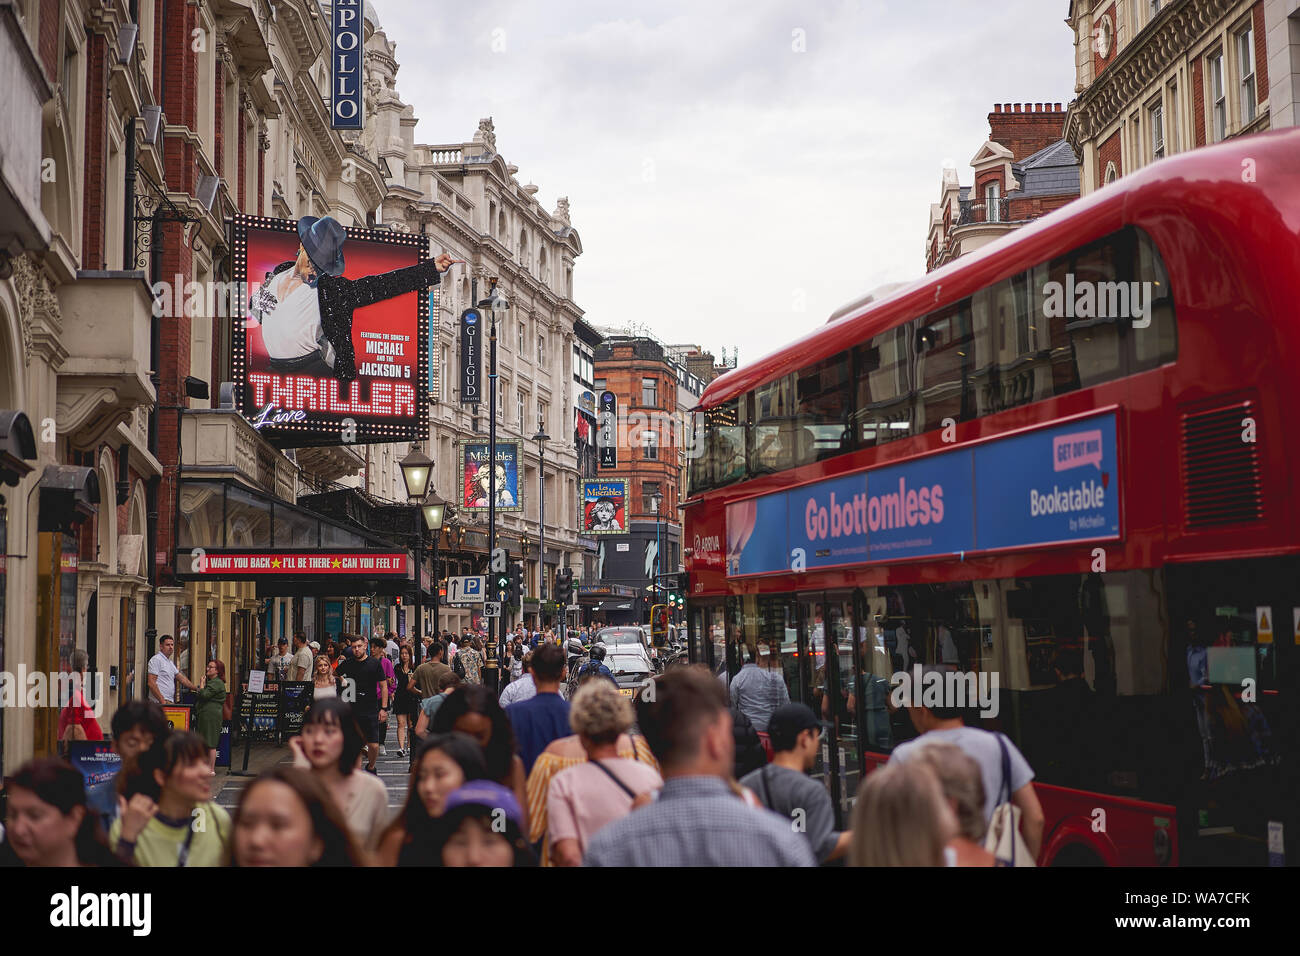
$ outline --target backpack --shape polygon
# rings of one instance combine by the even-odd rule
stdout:
[[[455,674],[461,678],[464,679],[466,675],[462,659],[459,651],[452,661],[452,667]]]

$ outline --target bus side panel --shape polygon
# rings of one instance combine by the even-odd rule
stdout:
[[[1175,807],[1126,799],[1050,785],[1035,783],[1035,789],[1045,816],[1043,848],[1039,857],[1039,865],[1051,865],[1065,851],[1068,858],[1061,862],[1078,863],[1071,856],[1084,848],[1107,866],[1137,866],[1178,865],[1178,851]],[[1157,856],[1156,847],[1158,842],[1168,849],[1163,864]]]

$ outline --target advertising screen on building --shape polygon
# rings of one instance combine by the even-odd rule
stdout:
[[[491,473],[489,466],[489,442],[461,442],[460,446],[461,482],[461,507],[466,510],[486,513],[489,504]],[[522,510],[519,489],[519,443],[497,441],[496,446],[496,511],[501,512],[517,512]]]
[[[307,217],[297,221],[238,216],[233,223],[234,277],[241,297],[240,320],[235,322],[233,368],[243,412],[266,439],[280,447],[412,441],[427,431],[428,297],[423,294],[437,273],[427,258],[425,237],[340,226],[334,219]]]
[[[579,519],[582,532],[586,534],[622,534],[627,532],[627,492],[628,482],[624,479],[614,480],[585,480],[581,482],[580,512]]]

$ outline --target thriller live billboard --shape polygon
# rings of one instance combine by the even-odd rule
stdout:
[[[332,220],[306,217],[298,222],[242,215],[231,222],[234,279],[242,298],[233,336],[233,374],[242,395],[238,402],[244,415],[267,440],[279,447],[415,441],[427,432],[428,296],[424,294],[436,275],[422,236],[338,225]],[[329,263],[317,263],[301,253],[310,245],[319,260],[328,249]],[[336,271],[312,277],[312,269]]]

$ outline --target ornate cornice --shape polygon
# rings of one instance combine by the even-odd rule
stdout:
[[[1082,156],[1082,143],[1097,136],[1112,123],[1163,73],[1182,58],[1222,20],[1241,0],[1186,0],[1167,7],[1130,42],[1068,108],[1064,136],[1078,155]]]

